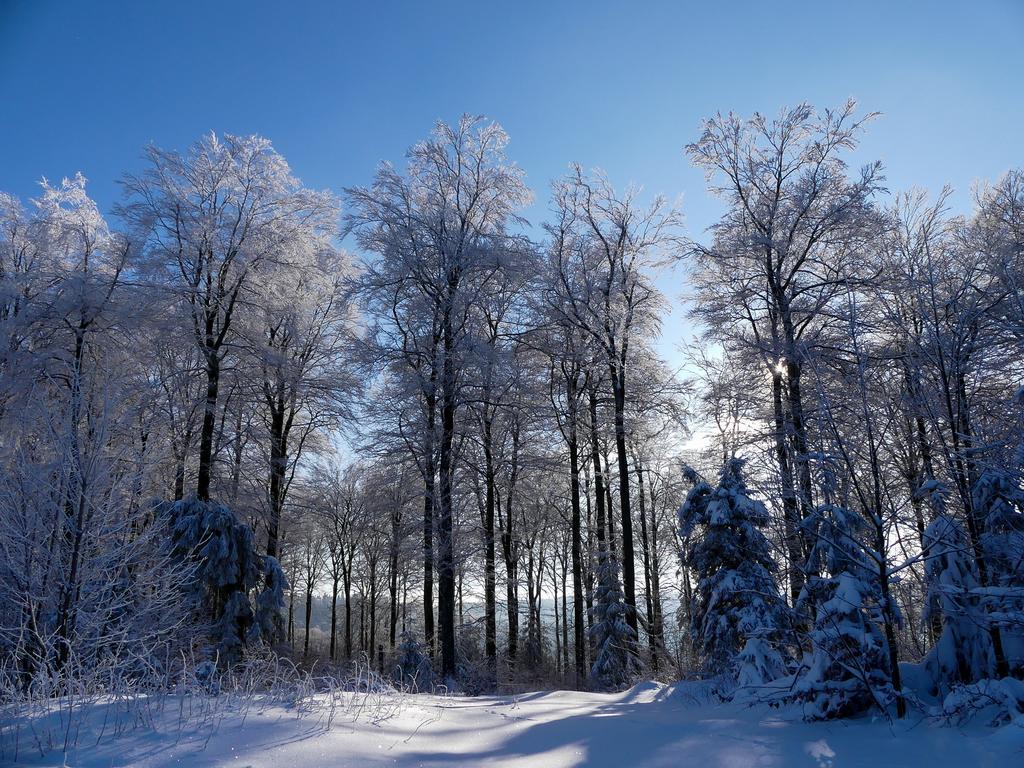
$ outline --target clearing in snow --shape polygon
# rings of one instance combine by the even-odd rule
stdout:
[[[362,768],[369,766],[500,766],[540,768],[579,766],[698,766],[702,768],[754,766],[811,766],[815,768],[939,766],[1011,766],[1024,764],[1024,721],[993,729],[977,721],[965,727],[942,726],[913,712],[904,722],[870,718],[809,724],[802,722],[798,711],[711,702],[700,686],[685,684],[667,686],[645,683],[617,695],[563,691],[469,698],[415,695],[378,698],[363,710],[349,703],[329,718],[325,706],[297,709],[278,706],[231,709],[182,725],[177,704],[165,705],[151,727],[139,727],[111,737],[112,717],[96,706],[72,749],[32,755],[30,724],[20,724],[20,765],[96,768],[100,766],[249,766],[253,768],[327,766]],[[5,730],[4,760],[11,760],[11,730]],[[96,741],[105,717],[106,736]]]

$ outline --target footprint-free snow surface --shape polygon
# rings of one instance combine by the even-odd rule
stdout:
[[[331,720],[315,708],[299,715],[292,709],[278,706],[221,711],[199,723],[183,724],[179,706],[164,706],[152,722],[111,737],[109,716],[105,736],[96,740],[104,718],[100,708],[80,731],[76,746],[63,753],[59,748],[43,757],[31,747],[32,731],[25,722],[18,730],[19,765],[74,766],[235,766],[299,768],[310,766],[519,766],[533,768],[572,766],[697,766],[701,768],[754,766],[885,767],[1024,766],[1024,726],[1014,724],[994,729],[977,722],[963,728],[940,726],[918,715],[893,725],[881,718],[810,724],[800,721],[799,713],[709,702],[686,687],[645,684],[620,694],[541,692],[512,696],[464,697],[404,696],[395,702],[338,710]],[[4,759],[11,760],[11,730],[5,733]]]

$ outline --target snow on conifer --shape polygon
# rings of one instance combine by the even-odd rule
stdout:
[[[814,543],[808,563],[809,577],[796,604],[799,611],[815,617],[810,637],[811,649],[804,659],[806,670],[795,684],[793,699],[804,703],[804,716],[808,719],[828,719],[858,714],[876,706],[883,709],[894,696],[887,657],[888,647],[881,627],[880,606],[881,594],[870,562],[861,541],[866,522],[861,516],[837,504],[824,504],[817,508],[804,525],[813,535]]]
[[[596,687],[605,690],[615,690],[623,688],[632,683],[640,670],[640,663],[636,653],[636,635],[626,620],[626,611],[618,563],[610,553],[603,549],[598,553],[597,580],[592,611],[593,623],[589,633],[595,648],[591,674],[592,681]]]
[[[684,565],[697,573],[697,582],[690,614],[692,638],[707,674],[728,676],[746,685],[762,684],[785,671],[786,663],[780,648],[783,633],[790,622],[789,610],[779,592],[774,574],[777,569],[770,553],[769,544],[762,530],[768,521],[768,511],[763,503],[750,497],[742,476],[743,460],[734,458],[724,466],[719,484],[714,490],[690,469],[686,472],[693,486],[679,512]]]
[[[991,639],[987,629],[987,620],[976,591],[979,585],[979,576],[966,533],[958,522],[949,516],[942,515],[935,518],[924,531],[924,546],[925,570],[928,591],[924,619],[930,622],[935,616],[941,620],[941,634],[924,659],[924,664],[935,686],[933,693],[946,693],[953,684],[974,682],[988,676],[993,664]]]
[[[228,507],[192,497],[164,506],[172,528],[172,555],[195,564],[195,584],[192,596],[196,618],[209,626],[218,656],[225,664],[237,660],[248,642],[266,631],[278,632],[285,586],[284,577],[278,566],[257,552],[251,527],[237,520]],[[269,572],[267,587],[258,599],[258,613],[253,610],[249,594]]]
[[[1022,569],[1024,565],[1024,489],[1005,471],[991,469],[984,472],[975,484],[972,494],[972,502],[975,513],[981,521],[983,529],[981,540],[987,565],[991,572],[991,579],[996,584],[1006,586],[1019,586],[1024,580]]]
[[[982,585],[983,601],[988,610],[988,618],[999,630],[1009,674],[1017,676],[1024,674],[1024,490],[1010,473],[999,469],[987,469],[980,477],[972,489],[972,507],[982,529],[980,542],[987,573],[987,583]]]

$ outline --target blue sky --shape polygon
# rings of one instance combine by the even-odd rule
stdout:
[[[381,159],[400,161],[406,147],[427,133],[436,119],[454,120],[463,112],[486,114],[502,123],[511,136],[510,155],[525,169],[538,201],[527,214],[535,224],[546,216],[548,183],[573,161],[604,168],[617,184],[633,182],[681,201],[690,233],[701,233],[720,210],[681,148],[696,137],[701,119],[720,110],[773,112],[800,101],[834,107],[853,95],[865,110],[885,113],[869,130],[857,160],[882,159],[891,188],[956,186],[955,207],[968,209],[970,184],[1024,163],[1024,0],[801,2],[393,2],[55,2],[48,0],[0,0],[0,189],[29,198],[41,176],[58,178],[81,170],[104,210],[118,199],[117,177],[125,170],[137,170],[146,142],[182,149],[207,130],[268,136],[307,185],[335,188],[367,182]],[[688,329],[678,308],[666,324],[660,348],[668,356]],[[658,282],[674,298],[685,290],[681,273],[667,273]]]

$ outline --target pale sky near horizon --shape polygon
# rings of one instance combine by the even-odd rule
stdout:
[[[868,131],[854,162],[882,159],[890,189],[954,187],[953,208],[968,211],[971,185],[1024,164],[1024,0],[804,2],[387,2],[83,2],[47,0],[0,0],[0,189],[29,199],[43,175],[54,180],[82,171],[103,211],[119,200],[118,176],[141,167],[141,150],[148,142],[182,150],[206,131],[267,135],[307,185],[335,189],[368,182],[381,159],[400,163],[406,147],[428,134],[435,120],[454,121],[464,111],[500,121],[510,135],[509,156],[524,168],[537,200],[525,214],[536,228],[547,214],[549,184],[573,162],[604,168],[616,185],[642,184],[646,192],[680,200],[690,235],[699,236],[721,210],[705,191],[704,176],[685,159],[683,146],[697,137],[701,119],[720,111],[772,113],[800,101],[835,107],[853,95],[864,110],[884,113]],[[678,297],[686,291],[681,269],[661,275],[659,285],[675,304],[657,348],[679,366],[678,343],[692,332]]]

